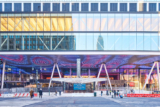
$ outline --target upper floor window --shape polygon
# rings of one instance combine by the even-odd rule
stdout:
[[[62,11],[69,11],[69,3],[62,3]]]
[[[117,11],[117,3],[110,3],[110,11]]]
[[[34,3],[33,7],[33,11],[41,11],[41,3]]]
[[[81,6],[81,11],[88,11],[88,3],[82,3]]]
[[[20,12],[21,10],[21,3],[14,3],[14,11],[16,12]]]
[[[98,11],[98,3],[91,3],[91,11]]]
[[[0,3],[0,12],[2,12],[2,3]]]
[[[24,3],[24,12],[31,12],[31,3]]]
[[[100,7],[101,11],[108,11],[108,3],[101,3],[100,5],[102,6],[100,6],[101,8]]]
[[[60,3],[53,3],[52,7],[52,11],[56,11],[59,12],[60,10]]]
[[[72,3],[72,11],[79,11],[79,3]]]
[[[11,12],[12,10],[12,3],[5,3],[5,10],[3,11],[7,12]]]
[[[43,3],[43,11],[50,11],[50,3]]]
[[[153,11],[151,12],[156,11],[156,3],[149,3],[149,11]]]
[[[126,13],[127,9],[127,3],[120,3],[120,11],[125,11]]]
[[[137,3],[130,3],[129,6],[130,8],[130,12],[136,12],[137,10]]]

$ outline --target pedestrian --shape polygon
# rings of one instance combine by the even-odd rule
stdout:
[[[41,88],[39,91],[39,98],[42,98],[43,92]]]
[[[114,90],[114,96],[116,99],[116,90]]]
[[[108,90],[106,90],[106,94],[108,97],[109,93],[108,95]]]
[[[61,91],[59,91],[59,96],[61,96]]]
[[[101,97],[103,93],[103,92],[102,90],[101,93]]]
[[[32,100],[34,96],[34,92],[31,88],[30,95],[31,100]]]
[[[112,92],[110,89],[110,94],[111,96],[111,92]]]
[[[55,91],[55,95],[57,96],[57,91]]]

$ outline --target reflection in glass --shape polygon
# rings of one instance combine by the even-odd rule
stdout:
[[[151,23],[152,21],[151,27],[151,31],[158,31],[158,14],[152,14],[152,16],[151,21],[152,19]]]
[[[108,27],[108,18],[107,14],[101,14],[101,23],[100,21],[101,25],[101,31],[107,31]]]
[[[136,31],[136,14],[130,14],[130,31]]]
[[[144,31],[150,31],[151,25],[151,19],[149,18],[151,18],[150,14],[144,14]]]
[[[151,50],[157,51],[158,49],[159,51],[158,40],[158,34],[157,33],[153,33],[151,36]]]
[[[150,50],[151,48],[151,41],[150,34],[144,33],[144,50]]]
[[[122,31],[122,15],[120,14],[115,14],[115,31]]]
[[[143,44],[144,42],[143,39],[144,41],[143,37],[143,33],[137,33],[137,50],[143,50]]]
[[[86,14],[80,14],[80,31],[87,31],[86,26],[87,28],[87,25]]]
[[[129,42],[130,44],[129,39],[129,35],[130,37],[129,33],[123,33],[122,46],[122,50],[129,50]]]
[[[114,14],[108,14],[108,31],[114,31],[114,23],[115,21]]]
[[[37,14],[37,31],[43,31],[44,29],[43,30],[44,26],[43,14]]]
[[[87,14],[87,31],[93,31],[93,23],[94,25],[93,20],[93,14]]]
[[[136,33],[130,33],[130,38],[129,42],[130,40],[129,44],[130,42],[129,46],[130,50],[136,50]]]
[[[144,17],[143,19],[143,14],[137,14],[137,22],[136,20],[137,26],[137,31],[143,31],[143,21]]]
[[[51,25],[50,14],[44,14],[44,31],[51,31]]]
[[[114,33],[108,33],[107,44],[107,50],[114,50],[115,44],[115,40]]]
[[[100,35],[98,36],[97,45],[97,50],[104,50],[104,41],[102,36]]]
[[[122,50],[122,34],[120,33],[115,33],[115,50]]]

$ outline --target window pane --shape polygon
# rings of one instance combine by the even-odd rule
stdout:
[[[65,14],[65,31],[73,31],[72,22],[72,15],[70,14]]]
[[[143,50],[143,46],[144,42],[143,33],[137,33],[137,50]]]
[[[101,11],[108,11],[108,3],[101,3],[100,8],[101,6]]]
[[[64,14],[58,14],[58,31],[64,31]]]
[[[80,21],[79,14],[72,14],[72,27],[73,31],[79,31],[80,26],[80,22],[78,21]]]
[[[58,31],[58,23],[57,14],[51,14],[51,23],[52,31]]]
[[[137,31],[143,31],[143,23],[144,19],[143,21],[144,17],[143,19],[143,14],[137,14],[137,23],[136,21],[137,25]]]
[[[62,3],[62,11],[69,11],[69,5],[71,4],[67,3]]]
[[[93,31],[100,31],[100,14],[94,14],[94,18],[93,23],[94,23],[93,27]]]
[[[1,31],[7,31],[8,29],[8,18],[7,14],[1,14]]]
[[[136,14],[130,14],[130,31],[136,31]]]
[[[5,10],[3,11],[7,12],[11,12],[12,10],[12,3],[4,3],[5,5]]]
[[[72,3],[72,11],[79,11],[79,3]]]
[[[51,23],[50,14],[44,14],[44,31],[51,31]]]
[[[117,11],[117,3],[110,3],[110,11]]]
[[[52,6],[52,11],[58,11],[59,13],[60,9],[60,3],[53,3]]]
[[[136,33],[130,33],[130,39],[129,42],[130,40],[129,45],[130,50],[136,50]]]
[[[114,14],[108,14],[108,31],[114,31],[114,23],[115,21]]]
[[[91,11],[98,11],[98,3],[91,3]]]
[[[73,34],[76,35],[76,50],[86,50],[86,34],[85,33],[82,33],[78,34]]]
[[[122,50],[122,39],[123,37],[121,33],[115,33],[115,50]]]
[[[107,46],[107,50],[114,50],[115,44],[115,40],[114,33],[108,33],[108,34],[107,38],[108,36],[107,43],[108,43]]]
[[[130,12],[136,12],[137,10],[137,3],[130,3],[129,7],[130,5]]]
[[[81,3],[81,11],[88,11],[88,3]]]
[[[86,29],[87,26],[87,23],[86,14],[80,14],[80,31],[87,31],[87,27]]]
[[[21,10],[21,3],[14,3],[14,11],[16,12],[20,12]]]
[[[15,20],[17,18],[13,18],[17,15],[12,14],[8,14],[8,31],[21,31],[22,30],[21,27],[21,22],[23,21],[19,21],[19,23],[16,23]],[[20,17],[21,20],[21,14],[19,14],[18,19]]]
[[[108,29],[108,15],[106,14],[101,14],[101,31],[107,31]]]
[[[43,30],[44,26],[43,14],[37,14],[37,23],[38,21],[37,26],[37,31],[43,31],[44,29]]]
[[[2,12],[2,3],[0,3],[0,12]]]
[[[93,33],[87,33],[86,38],[86,45],[87,49],[85,50],[93,50],[94,48],[93,49],[94,45],[94,37]]]
[[[24,3],[24,12],[31,12],[31,3]]]
[[[29,21],[30,23],[29,18],[29,14],[21,14],[24,16],[22,16],[24,20],[25,18],[24,23],[24,31],[29,31],[30,24]]]
[[[22,18],[21,14],[15,14],[15,31],[22,31]]]
[[[151,48],[151,41],[150,34],[148,34],[144,33],[144,50],[150,50]]]
[[[33,3],[33,7],[34,5],[33,10],[34,11],[41,11],[41,3]]]
[[[94,50],[107,50],[107,34],[105,33],[100,33],[102,34],[96,33],[94,33]]]
[[[120,3],[120,11],[125,11],[126,13],[127,9],[127,3]]]
[[[129,37],[129,33],[123,33],[122,46],[122,50],[129,50],[129,43],[130,45],[129,39],[130,35]]]
[[[120,14],[115,14],[115,31],[122,31],[122,23],[121,25],[122,21],[122,15]]]
[[[150,14],[144,14],[144,31],[150,31],[151,25],[151,18]]]
[[[50,11],[50,3],[43,3],[43,11]]]
[[[152,14],[151,29],[151,31],[158,31],[158,22],[159,24],[158,19],[158,14]]]
[[[36,16],[37,18],[36,14],[30,14],[30,21],[29,19],[30,23],[30,31],[36,31],[37,25],[37,21]]]
[[[149,11],[156,11],[156,3],[149,3]]]
[[[129,31],[130,27],[129,26],[129,19],[130,19],[128,14],[122,14],[123,19],[122,23],[123,29],[123,31]]]
[[[151,36],[151,50],[158,51],[159,50],[158,41],[158,33],[152,33]]]
[[[139,3],[139,11],[142,12],[146,12],[147,10],[147,3]]]
[[[87,31],[93,31],[93,14],[87,14]]]

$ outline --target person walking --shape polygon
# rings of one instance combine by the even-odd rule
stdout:
[[[43,92],[41,88],[39,91],[39,98],[42,98]]]
[[[61,91],[59,91],[59,96],[61,96]]]
[[[34,96],[34,92],[31,88],[30,95],[31,100],[32,100]]]
[[[102,90],[101,93],[101,97],[103,93],[103,92]]]
[[[114,96],[116,99],[116,90],[114,90]]]
[[[110,94],[111,96],[111,92],[112,92],[110,89]]]
[[[57,91],[56,89],[55,94],[57,97]]]

